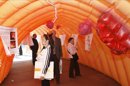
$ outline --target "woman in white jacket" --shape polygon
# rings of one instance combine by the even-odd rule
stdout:
[[[41,77],[41,81],[42,79],[41,83],[42,85],[40,86],[50,86],[50,80],[45,79],[45,75],[47,72],[48,68],[50,64],[51,48],[51,46],[49,42],[49,36],[45,34],[44,35],[44,41],[43,48],[40,53],[40,55],[38,55],[37,59],[36,57],[37,61],[39,61],[43,63],[43,67]]]

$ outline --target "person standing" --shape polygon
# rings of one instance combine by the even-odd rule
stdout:
[[[52,30],[52,33],[50,38],[51,40],[51,42],[53,46],[52,49],[53,47],[53,52],[52,50],[53,55],[51,56],[53,56],[54,64],[54,77],[56,81],[57,84],[61,83],[60,82],[60,71],[59,67],[60,63],[60,60],[62,56],[62,49],[61,42],[60,38],[56,37],[56,31],[54,30]]]
[[[67,51],[68,51],[70,58],[70,62],[69,75],[70,78],[74,78],[76,76],[81,76],[80,73],[80,71],[78,61],[79,58],[77,54],[77,50],[75,46],[74,45],[74,38],[69,38],[68,41]],[[74,74],[75,74],[75,75],[74,76]]]
[[[19,50],[19,55],[23,55],[22,46],[23,45],[20,45]]]
[[[36,59],[37,55],[37,52],[39,47],[38,42],[36,38],[37,38],[37,35],[35,34],[33,34],[32,41],[33,41],[33,45],[31,46],[30,47],[31,51],[32,49],[32,62],[34,66],[35,64]]]
[[[37,59],[36,57],[37,61],[39,61],[43,63],[42,73],[41,76],[40,80],[41,78],[41,86],[50,86],[50,80],[46,79],[45,76],[47,72],[48,68],[50,64],[51,52],[51,46],[49,40],[49,36],[45,34],[44,35],[44,39],[43,44],[44,42],[43,47],[43,49],[41,51],[42,56],[40,55],[38,55]]]

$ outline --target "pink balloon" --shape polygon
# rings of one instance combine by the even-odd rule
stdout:
[[[81,35],[86,35],[92,32],[92,28],[91,30],[92,24],[91,26],[90,20],[89,22],[88,20],[84,22],[79,25],[79,29],[78,30]]]
[[[48,21],[46,25],[49,29],[52,29],[54,25],[55,24],[51,21]]]

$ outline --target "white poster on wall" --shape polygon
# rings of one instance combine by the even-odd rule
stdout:
[[[72,34],[71,38],[72,36],[74,39],[74,44],[76,47],[78,40],[78,34]]]
[[[59,35],[59,37],[61,40],[61,44],[63,47],[66,36],[64,33],[63,35]]]
[[[91,47],[92,37],[93,39],[93,33],[91,33],[85,36],[85,50],[90,51]]]
[[[17,33],[17,29],[16,28],[8,27],[0,26],[0,34],[3,44],[6,54],[7,55],[9,55],[14,54],[18,52],[18,42]]]

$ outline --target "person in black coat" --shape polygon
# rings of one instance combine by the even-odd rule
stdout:
[[[52,47],[52,58],[54,61],[54,77],[56,81],[57,84],[61,83],[60,82],[60,69],[59,68],[60,60],[62,56],[62,49],[61,42],[60,38],[56,37],[56,31],[53,30],[51,36],[50,34],[50,39]]]
[[[38,42],[36,38],[37,38],[37,35],[35,34],[33,34],[33,36],[32,40],[34,45],[32,46],[30,46],[30,48],[32,51],[32,62],[34,66],[35,64],[36,59],[37,55],[37,52],[39,47]]]

